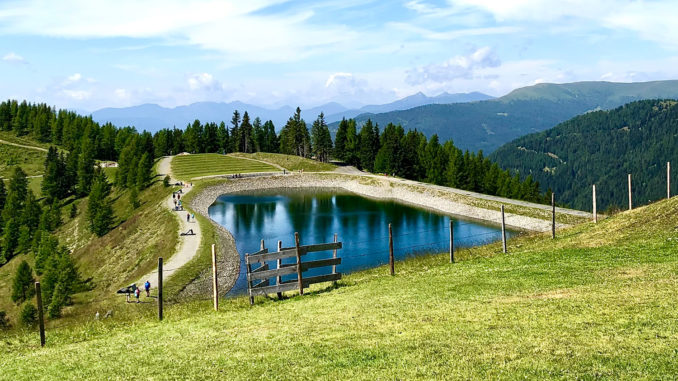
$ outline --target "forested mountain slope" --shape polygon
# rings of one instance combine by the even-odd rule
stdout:
[[[407,110],[376,114],[362,114],[355,118],[359,125],[369,119],[383,127],[389,123],[400,124],[406,129],[417,129],[429,137],[437,133],[441,141],[452,139],[457,147],[474,151],[482,150],[486,153],[492,152],[500,146],[523,135],[548,129],[575,116],[594,110],[614,108],[635,100],[678,98],[678,81],[658,81],[639,83],[583,82],[564,84],[542,84],[518,89],[500,98],[493,100],[468,103],[448,104],[433,104],[414,108]],[[339,123],[332,123],[329,128],[335,132]]]
[[[592,208],[591,185],[596,183],[598,207],[604,209],[613,206],[628,207],[627,173],[632,174],[634,204],[643,204],[666,196],[666,161],[673,161],[678,167],[678,106],[676,101],[662,100],[647,100],[634,102],[610,111],[598,111],[579,116],[546,131],[525,136],[508,143],[497,150],[490,157],[503,168],[518,171],[523,175],[531,174],[544,188],[550,187],[556,194],[559,201],[578,209],[588,210]],[[674,185],[671,190],[674,194],[678,188]]]

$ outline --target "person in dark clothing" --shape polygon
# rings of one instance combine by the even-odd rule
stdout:
[[[190,213],[187,213],[186,220],[188,222],[190,222]]]

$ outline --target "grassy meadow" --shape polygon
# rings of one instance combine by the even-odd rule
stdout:
[[[257,161],[244,159],[232,156],[217,154],[194,154],[175,156],[172,160],[171,168],[174,176],[180,180],[189,181],[197,178],[209,176],[224,175],[239,173],[266,172],[276,172],[280,170],[273,166]]]
[[[131,306],[111,319],[95,321],[90,317],[67,327],[47,330],[47,347],[40,349],[37,332],[17,331],[0,340],[0,363],[3,378],[15,380],[28,379],[370,379],[667,379],[678,373],[678,297],[678,197],[610,217],[596,225],[589,222],[560,232],[554,241],[546,234],[523,236],[509,242],[509,254],[502,256],[499,243],[458,251],[459,263],[449,264],[446,254],[423,256],[396,263],[396,277],[388,276],[388,268],[382,267],[346,276],[336,287],[317,285],[301,298],[292,292],[282,301],[260,297],[252,308],[245,297],[222,300],[220,312],[214,312],[209,301],[185,302],[167,306],[163,323],[155,320],[155,303]]]
[[[231,155],[238,157],[250,158],[270,163],[286,169],[289,171],[295,171],[302,170],[306,172],[317,172],[332,171],[337,168],[335,165],[327,163],[322,163],[311,159],[303,158],[298,156],[272,153],[257,152],[257,153],[250,154],[236,153]]]

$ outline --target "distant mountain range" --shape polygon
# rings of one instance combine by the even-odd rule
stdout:
[[[272,120],[277,130],[281,129],[289,117],[293,115],[296,107],[286,106],[275,109],[270,109],[236,101],[231,103],[202,102],[171,108],[162,107],[156,104],[145,104],[137,106],[122,108],[106,108],[98,110],[92,113],[93,119],[100,123],[110,122],[118,126],[135,126],[139,130],[145,130],[153,132],[163,128],[183,128],[197,118],[202,122],[229,122],[234,110],[238,110],[241,114],[246,110],[252,118],[259,117],[264,121]],[[491,96],[476,92],[455,94],[443,93],[434,97],[429,97],[420,92],[391,103],[380,105],[370,105],[357,109],[349,109],[336,102],[329,103],[309,109],[302,110],[302,117],[310,124],[323,111],[328,123],[341,120],[343,118],[352,118],[358,115],[368,113],[380,113],[398,110],[403,110],[427,104],[439,104],[468,102],[493,99]]]
[[[482,150],[488,154],[503,144],[524,135],[545,130],[578,115],[591,111],[611,109],[636,100],[678,98],[678,80],[637,83],[583,82],[563,84],[540,84],[515,90],[505,96],[490,100],[466,103],[444,104],[429,104],[405,110],[382,113],[369,113],[358,115],[356,119],[360,125],[369,118],[383,128],[388,123],[400,124],[406,129],[416,129],[429,136],[437,133],[441,141],[452,139],[457,147],[474,151]],[[336,131],[338,122],[329,125],[332,131]]]

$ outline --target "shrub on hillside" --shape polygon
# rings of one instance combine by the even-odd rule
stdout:
[[[165,187],[169,187],[170,185],[170,177],[171,176],[167,175],[163,178],[163,186]]]
[[[0,330],[6,330],[10,328],[10,324],[5,311],[0,310]]]
[[[27,303],[22,309],[20,316],[20,320],[22,324],[27,327],[33,327],[37,321],[37,308],[31,303]]]

